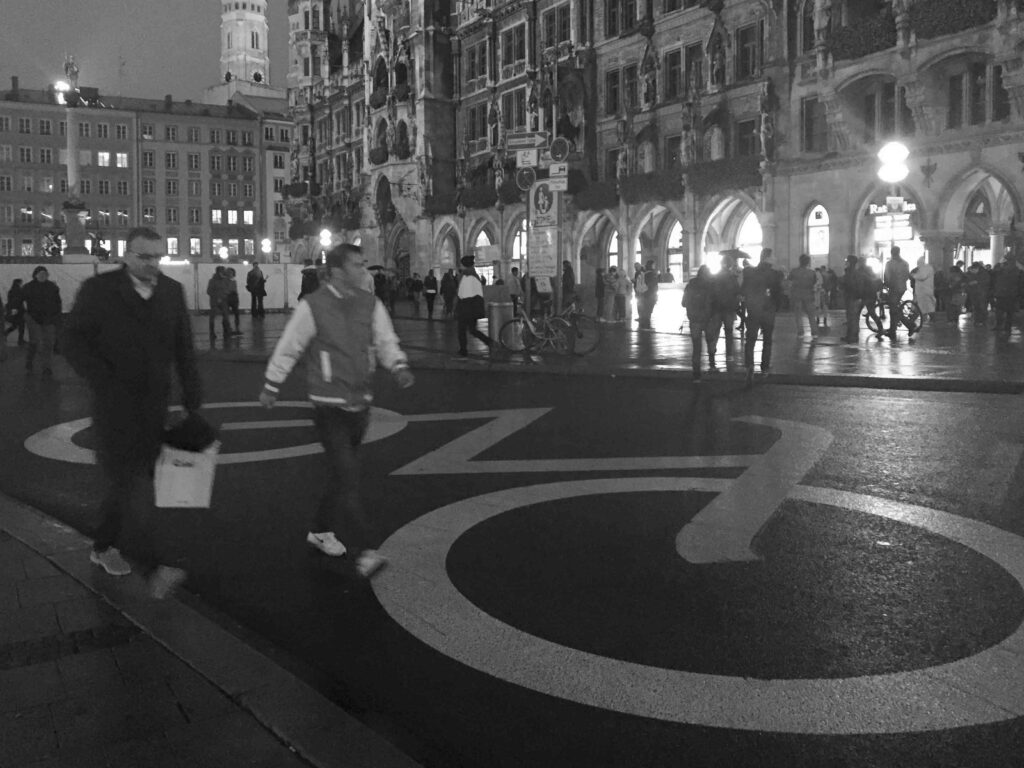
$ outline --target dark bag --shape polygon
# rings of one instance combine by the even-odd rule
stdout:
[[[483,297],[478,295],[459,300],[458,308],[460,317],[465,320],[471,320],[482,319],[485,315],[485,306]]]

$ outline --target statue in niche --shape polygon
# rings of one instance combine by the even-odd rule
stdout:
[[[644,104],[648,106],[652,106],[657,102],[656,69],[652,66],[645,71],[643,76],[644,80]]]
[[[299,150],[300,146],[298,137],[294,137],[292,141],[290,153],[290,178],[293,183],[299,181]]]
[[[725,54],[724,45],[720,36],[717,36],[712,44],[711,55],[711,83],[715,86],[721,86],[725,84]]]
[[[813,17],[815,41],[817,45],[826,45],[829,36],[831,20],[831,0],[806,0],[809,2],[814,2],[814,8]]]
[[[619,149],[616,159],[616,180],[620,182],[628,175],[629,151],[627,144],[622,144]]]
[[[771,80],[765,80],[762,84],[761,93],[759,97],[760,124],[759,135],[761,146],[761,152],[763,159],[770,162],[774,160],[775,150],[775,125],[774,121],[775,107],[775,96],[773,92]]]
[[[386,123],[386,130],[385,134],[388,150],[392,152],[395,150],[396,132],[396,125],[394,120],[389,117]]]
[[[694,128],[689,124],[685,124],[682,129],[682,134],[680,139],[679,156],[681,166],[685,168],[693,164],[696,160],[696,138]]]
[[[494,147],[498,145],[500,140],[500,133],[501,115],[496,92],[492,97],[489,107],[487,120],[489,128],[488,131],[490,145]]]
[[[530,83],[527,99],[527,117],[528,129],[532,131],[539,131],[539,108],[538,85],[535,78]]]
[[[387,27],[385,15],[380,14],[377,19],[377,35],[380,48],[386,53],[388,53],[390,49],[390,33]]]

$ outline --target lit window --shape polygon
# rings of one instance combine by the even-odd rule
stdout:
[[[228,210],[227,215],[227,222],[230,226],[238,223],[238,214],[237,210]]]
[[[97,165],[104,167],[109,167],[111,160],[111,156],[110,152],[104,151],[99,151],[97,154]]]
[[[825,208],[817,204],[808,215],[806,225],[807,253],[811,256],[828,256],[830,247],[829,226],[829,217]]]
[[[222,224],[222,215],[223,213],[221,209],[211,209],[211,224]]]
[[[243,223],[247,225],[253,225],[254,221],[254,212],[251,210],[244,210],[243,213]]]

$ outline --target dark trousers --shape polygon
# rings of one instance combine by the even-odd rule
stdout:
[[[605,296],[601,295],[596,297],[596,317],[599,319],[603,319],[604,315],[605,300]]]
[[[869,316],[873,321],[878,330],[876,335],[880,338],[886,331],[877,310],[878,305],[875,300],[865,302],[865,307]]]
[[[970,291],[969,296],[972,306],[972,320],[975,325],[982,325],[987,324],[988,312],[988,297],[986,292],[982,291]]]
[[[5,332],[5,336],[15,330],[18,330],[18,344],[20,345],[24,343],[25,331],[25,313],[23,312],[8,318],[9,325],[6,326]]]
[[[857,299],[846,299],[846,328],[845,341],[850,342],[856,342],[859,337],[859,330],[860,316],[863,304],[861,300]]]
[[[651,319],[657,300],[657,293],[645,295],[642,305],[638,306],[639,314],[639,328],[651,329]]]
[[[359,473],[358,450],[366,433],[369,422],[369,409],[353,411],[319,405],[314,407],[314,424],[324,449],[325,485],[311,527],[312,532],[332,531],[348,547],[359,550],[373,547],[377,544],[372,527],[363,510],[359,493]]]
[[[749,371],[754,367],[754,346],[760,333],[762,337],[762,350],[760,366],[762,371],[767,371],[770,367],[775,316],[758,316],[748,313],[746,320],[746,330],[744,352],[744,364]]]
[[[703,322],[688,321],[690,338],[692,344],[691,365],[694,376],[699,376],[701,371],[702,341],[706,344],[707,353],[710,367],[715,367],[715,351],[719,335],[719,326],[714,316]]]
[[[626,320],[626,296],[623,294],[615,294],[613,301],[613,319],[617,322]]]
[[[466,319],[459,316],[457,329],[459,348],[459,354],[464,355],[468,354],[468,341],[467,332],[482,342],[490,348],[492,341],[488,336],[477,329],[477,319]]]
[[[52,358],[56,342],[57,329],[55,324],[40,324],[29,315],[27,320],[29,335],[29,346],[26,358],[26,368],[31,370],[37,355],[44,370],[51,370]]]
[[[426,293],[425,296],[428,317],[432,318],[434,304],[436,299],[436,293]]]
[[[221,316],[222,329],[225,336],[230,335],[231,331],[229,316],[229,310],[226,301],[215,306],[211,306],[209,313],[209,331],[211,338],[215,337],[215,319],[217,315]]]
[[[1017,297],[996,296],[994,300],[995,306],[995,327],[1008,332],[1012,330],[1014,317],[1017,301]]]
[[[255,318],[262,318],[265,316],[264,303],[264,297],[256,294],[251,294],[251,316]]]

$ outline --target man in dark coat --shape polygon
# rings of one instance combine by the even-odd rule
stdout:
[[[760,331],[762,338],[762,351],[760,365],[762,374],[767,375],[770,369],[772,346],[772,340],[776,314],[782,297],[782,273],[772,267],[772,249],[764,248],[761,253],[759,263],[756,267],[745,267],[742,273],[741,288],[747,315],[744,354],[746,370],[746,381],[748,386],[752,383],[754,367],[754,348]]]
[[[250,271],[248,272],[246,280],[246,289],[251,295],[251,307],[250,311],[252,319],[262,319],[265,317],[264,300],[267,294],[266,289],[266,279],[258,263],[254,262]]]
[[[26,359],[26,370],[31,372],[37,352],[41,363],[43,376],[52,376],[51,360],[57,337],[57,328],[62,318],[62,302],[58,286],[49,280],[48,270],[41,265],[33,269],[32,280],[23,289],[22,293],[25,307],[29,336],[29,347]]]
[[[139,512],[132,503],[152,495],[151,479],[161,447],[172,384],[172,368],[178,372],[185,410],[194,414],[201,405],[201,386],[193,345],[190,320],[182,286],[159,271],[163,239],[150,228],[135,228],[128,235],[124,268],[92,277],[83,283],[68,320],[65,338],[65,355],[76,372],[87,380],[93,394],[93,422],[98,460],[107,484],[100,510],[101,521],[96,531],[90,560],[111,575],[126,575],[131,569],[116,547],[126,518]],[[181,570],[160,565],[153,570],[151,585],[155,595],[165,594],[185,577]],[[139,561],[149,569],[158,563],[147,542],[138,554]]]

